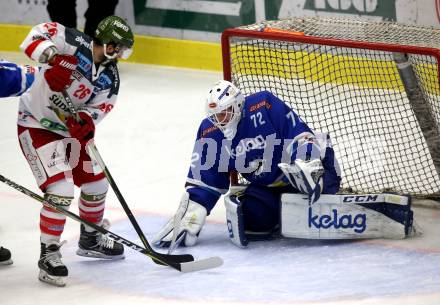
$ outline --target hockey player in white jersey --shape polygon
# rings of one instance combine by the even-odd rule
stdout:
[[[186,246],[194,245],[205,222],[206,217],[214,207],[221,195],[225,194],[226,217],[230,240],[239,247],[245,247],[250,240],[268,239],[281,235],[288,237],[339,239],[337,238],[406,237],[412,222],[412,213],[409,209],[409,202],[406,197],[378,195],[352,196],[334,195],[339,191],[341,180],[340,171],[329,136],[324,133],[316,133],[285,103],[268,91],[257,92],[246,97],[231,82],[219,81],[209,91],[205,106],[207,117],[200,124],[183,195],[177,213],[156,235],[154,242],[157,246],[174,248],[180,243]],[[230,186],[230,175],[231,171],[237,171],[250,183],[237,193]]]
[[[108,184],[102,171],[96,163],[92,161],[85,149],[87,142],[93,139],[96,125],[110,112],[116,103],[120,82],[117,65],[117,58],[128,58],[135,40],[130,28],[124,20],[116,16],[109,16],[100,22],[93,38],[71,28],[66,28],[60,24],[52,22],[40,24],[33,28],[19,47],[32,59],[43,65],[31,88],[20,97],[18,123],[18,135],[21,148],[31,168],[39,187],[44,193],[46,198],[68,210],[74,195],[74,185],[80,187],[81,193],[78,205],[80,217],[97,224],[102,225],[105,201]],[[65,216],[43,205],[40,214],[40,230],[41,252],[38,264],[40,271],[38,279],[59,286],[64,286],[68,271],[61,259],[60,248],[63,243],[59,241],[66,221]],[[91,228],[81,225],[77,254],[83,256],[110,259],[124,258],[123,245],[109,239]],[[81,121],[77,122],[70,113],[62,94],[62,90],[66,90],[78,112]]]

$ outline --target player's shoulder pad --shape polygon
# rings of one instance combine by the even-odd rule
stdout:
[[[245,99],[246,101],[251,102],[256,102],[267,99],[271,99],[273,95],[272,93],[266,90],[262,90],[264,91],[260,91],[247,96]]]
[[[65,39],[68,44],[76,47],[79,49],[85,49],[90,51],[91,54],[92,48],[92,38],[86,34],[74,28],[65,28]]]
[[[208,138],[212,138],[217,139],[222,138],[224,137],[222,132],[207,118],[206,118],[201,122],[197,135],[197,139]]]
[[[66,28],[65,35],[65,39],[67,47],[68,52],[75,55],[78,61],[77,70],[83,74],[86,78],[91,79],[92,77],[93,55],[92,52],[92,39],[87,35],[75,29],[71,28]]]
[[[261,91],[253,94],[246,97],[243,109],[243,116],[247,116],[247,114],[260,110],[261,111],[262,109],[271,110],[273,107],[273,101],[277,99],[276,98],[271,92],[264,90],[266,91]]]

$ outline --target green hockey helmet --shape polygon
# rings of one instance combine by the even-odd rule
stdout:
[[[95,32],[95,37],[104,47],[104,53],[106,57],[110,59],[119,58],[127,59],[131,55],[134,42],[134,36],[129,26],[125,20],[117,16],[108,16],[99,23]],[[116,50],[114,54],[110,55],[106,53],[106,45],[110,43],[114,43]]]

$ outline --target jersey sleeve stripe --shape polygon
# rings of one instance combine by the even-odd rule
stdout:
[[[32,58],[32,54],[39,44],[43,42],[44,41],[43,39],[39,39],[32,42],[25,50],[26,55],[31,58]]]
[[[25,54],[32,59],[38,61],[38,60],[40,56],[48,47],[53,45],[53,43],[49,41],[42,39],[32,42],[25,50]]]
[[[224,194],[229,190],[227,189],[222,189],[210,186],[202,182],[202,181],[189,178],[188,179],[187,177],[186,182],[192,185],[202,187],[206,189],[208,189],[212,192],[219,195]]]

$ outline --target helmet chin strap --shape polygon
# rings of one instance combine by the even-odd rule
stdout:
[[[111,55],[107,54],[106,50],[107,48],[107,44],[103,44],[104,50],[104,54],[107,59],[112,60],[117,58],[118,54],[116,51],[112,54],[114,55]]]

